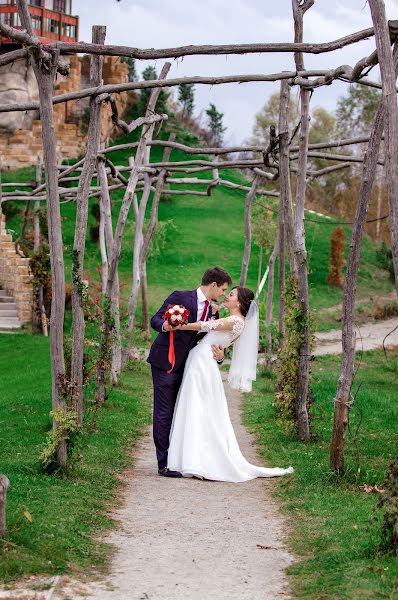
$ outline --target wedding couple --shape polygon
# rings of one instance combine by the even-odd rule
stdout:
[[[260,477],[271,477],[284,475],[293,472],[293,468],[266,468],[253,465],[246,461],[239,448],[229,416],[228,407],[219,367],[224,358],[224,349],[233,343],[233,353],[228,379],[230,387],[242,391],[249,391],[256,376],[259,328],[258,308],[252,290],[242,287],[235,287],[227,294],[227,289],[232,283],[229,273],[215,266],[204,273],[200,287],[192,291],[174,291],[166,300],[151,320],[151,325],[159,334],[153,343],[147,360],[151,364],[154,394],[153,433],[158,463],[158,474],[168,477],[195,477],[203,479],[232,482],[241,482]],[[175,364],[172,372],[168,357],[171,326],[163,317],[169,304],[180,304],[190,311],[188,323],[174,328]],[[220,319],[217,312],[213,315],[212,302],[220,301],[225,296],[224,305],[230,316]]]

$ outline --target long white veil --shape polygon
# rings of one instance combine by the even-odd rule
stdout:
[[[250,392],[252,388],[252,381],[256,380],[256,370],[258,354],[259,340],[259,316],[258,305],[252,300],[245,321],[245,326],[242,333],[233,346],[233,354],[230,368],[228,376],[228,382],[231,388],[244,392]]]

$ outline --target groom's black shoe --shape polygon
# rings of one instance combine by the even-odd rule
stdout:
[[[163,468],[158,470],[158,474],[165,477],[172,477],[177,478],[182,477],[182,474],[180,472],[171,470],[166,467]]]

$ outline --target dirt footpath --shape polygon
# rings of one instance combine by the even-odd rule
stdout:
[[[385,347],[388,348],[394,346],[398,346],[398,318],[394,318],[383,321],[378,321],[370,323],[366,323],[360,326],[356,330],[356,351],[382,348],[383,340],[385,336],[395,329],[395,331],[388,336],[385,342]],[[315,334],[316,342],[315,355],[333,354],[341,353],[342,349],[341,344],[342,334],[340,329]]]
[[[125,473],[126,485],[123,507],[114,513],[119,525],[103,540],[114,545],[115,551],[107,576],[89,576],[89,581],[79,583],[63,576],[55,581],[55,587],[43,593],[23,597],[51,600],[86,598],[104,600],[269,600],[277,598],[291,598],[283,570],[295,560],[287,551],[283,541],[288,535],[286,523],[271,495],[277,484],[277,479],[260,479],[238,484],[204,481],[196,479],[171,479],[158,476],[152,439],[149,431],[137,449],[135,468]],[[231,418],[243,453],[250,462],[259,463],[252,437],[241,424],[240,395],[229,390],[227,386]],[[264,466],[290,466],[285,464]],[[7,595],[14,599],[18,595]]]

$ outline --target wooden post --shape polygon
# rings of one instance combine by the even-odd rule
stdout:
[[[392,255],[394,268],[396,290],[398,295],[398,204],[397,200],[398,186],[398,108],[396,94],[396,73],[391,48],[390,33],[383,0],[369,0],[369,5],[373,21],[377,51],[382,83],[382,93],[385,103],[385,144],[387,149],[386,156],[387,191],[389,206],[389,217],[391,236]]]
[[[6,502],[7,490],[9,486],[9,482],[8,478],[4,475],[0,475],[0,538],[4,537],[6,530]]]
[[[36,254],[38,251],[40,243],[40,222],[39,215],[40,205],[40,201],[35,201],[34,208],[34,253]],[[41,159],[38,154],[36,164],[36,175],[35,180],[36,188],[41,185]]]
[[[85,159],[80,178],[76,201],[76,219],[73,255],[72,278],[72,347],[71,370],[72,396],[72,406],[77,412],[77,419],[80,425],[83,421],[83,370],[84,336],[85,329],[83,301],[81,288],[82,284],[85,246],[88,215],[88,199],[91,181],[96,167],[100,141],[101,119],[101,106],[98,99],[92,98],[89,106],[90,112]],[[103,60],[102,56],[92,56],[90,63],[90,85],[95,86],[101,85],[102,79],[102,68]],[[93,43],[103,44],[105,40],[106,26],[93,26],[92,31]]]
[[[141,274],[143,271],[141,260],[141,256],[143,240],[143,229],[146,209],[150,194],[152,183],[152,179],[148,173],[144,173],[144,187],[138,209],[136,213],[133,262],[133,282],[128,305],[128,320],[126,330],[128,337],[134,329],[136,312],[138,299],[138,295],[141,283]],[[126,349],[128,354],[130,348]],[[148,157],[146,161],[149,163]],[[128,347],[131,347],[130,342]]]
[[[257,175],[253,181],[251,188],[246,197],[245,204],[244,222],[245,224],[244,249],[244,253],[242,261],[240,280],[240,286],[246,286],[246,284],[251,252],[251,240],[252,236],[251,231],[251,209],[259,184],[262,179],[260,175]]]
[[[265,321],[266,329],[267,348],[266,350],[267,360],[266,362],[268,370],[271,368],[272,344],[272,333],[270,328],[272,320],[272,308],[274,287],[275,269],[275,262],[277,255],[278,257],[279,242],[278,238],[277,238],[269,260],[268,269],[269,267],[268,284],[267,296],[266,305],[266,317]]]
[[[121,370],[122,362],[121,350],[122,350],[121,342],[120,323],[120,312],[119,308],[120,302],[119,277],[116,271],[111,297],[111,310],[114,323],[114,334],[112,337],[112,355],[111,378],[111,382],[114,386],[118,381]],[[111,212],[111,205],[108,185],[104,161],[98,158],[97,171],[100,185],[101,195],[101,204],[103,212],[104,224],[104,233],[106,245],[108,262],[113,242],[113,232]],[[107,274],[109,264],[106,264],[106,270]]]
[[[376,176],[377,164],[385,123],[387,101],[383,96],[376,113],[367,149],[364,158],[361,183],[352,233],[344,287],[342,314],[342,354],[339,379],[337,387],[334,411],[334,418],[332,438],[330,448],[330,461],[331,469],[339,475],[344,471],[345,440],[351,400],[350,394],[354,375],[356,338],[355,333],[355,301],[358,273],[364,229],[373,187]],[[394,57],[396,72],[398,74],[398,44],[394,45]]]
[[[59,409],[66,411],[64,388],[65,367],[64,361],[63,333],[65,298],[65,284],[62,235],[59,200],[57,158],[57,153],[53,109],[52,101],[59,54],[59,50],[54,50],[48,59],[43,57],[39,48],[32,48],[32,65],[38,83],[44,159],[44,164],[46,179],[48,219],[48,227],[52,281],[51,324],[51,337],[50,342],[52,382],[52,404],[53,410]],[[17,0],[18,10],[22,25],[27,31],[29,35],[34,35],[28,8],[26,0]],[[66,441],[62,439],[57,450],[57,458],[60,465],[65,466],[67,459],[67,452]],[[52,427],[57,428],[58,424],[54,418]]]
[[[285,240],[288,252],[290,267],[292,272],[296,271],[294,248],[293,206],[292,201],[290,175],[289,123],[290,101],[290,86],[288,80],[282,80],[280,90],[279,136],[279,170],[280,192],[280,201],[283,212],[283,217],[285,232]]]
[[[300,354],[297,393],[295,404],[295,417],[300,439],[306,441],[310,440],[310,431],[308,409],[308,403],[311,357],[311,339],[307,255],[305,243],[304,212],[307,169],[308,142],[309,134],[309,110],[310,90],[300,87],[301,111],[301,120],[296,191],[295,232],[295,263],[297,271],[298,293],[300,305],[304,322],[303,335],[299,350]],[[303,43],[303,21],[304,13],[314,4],[314,0],[292,0],[296,43]],[[295,62],[297,70],[304,70],[304,61],[302,52],[295,52]]]
[[[279,302],[278,308],[279,338],[279,348],[283,347],[285,335],[285,292],[286,282],[285,259],[285,227],[284,208],[282,200],[280,198],[279,207],[279,217],[278,240],[278,280]]]

